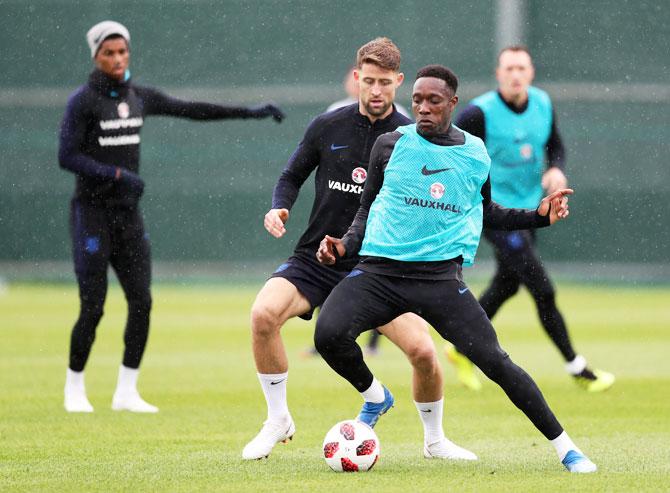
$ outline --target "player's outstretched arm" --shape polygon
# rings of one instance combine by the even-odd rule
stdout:
[[[281,123],[285,116],[284,112],[277,106],[271,103],[266,103],[250,108],[249,111],[251,112],[252,118],[261,118],[272,117],[277,123]]]
[[[558,221],[567,218],[569,214],[568,203],[568,196],[573,194],[575,190],[563,188],[554,192],[543,198],[537,209],[538,214],[544,217],[549,216],[550,225]]]
[[[344,257],[346,253],[346,249],[341,239],[326,235],[320,243],[319,248],[316,255],[319,262],[326,265],[334,265],[338,258]]]
[[[160,115],[173,116],[198,120],[240,119],[251,118],[259,119],[271,117],[278,123],[284,119],[285,115],[280,108],[271,103],[264,103],[253,107],[233,106],[226,106],[214,103],[185,101],[171,97],[154,88],[135,86],[143,101],[145,114],[150,115]]]
[[[560,189],[544,198],[536,210],[529,209],[507,208],[498,204],[491,199],[491,190],[490,179],[486,179],[481,191],[483,199],[483,226],[490,229],[507,231],[540,228],[549,226],[559,220],[566,218],[568,214],[568,195],[573,193],[573,189]]]
[[[281,238],[286,233],[285,224],[288,220],[289,216],[289,210],[284,208],[272,209],[267,212],[264,219],[264,226],[269,233],[276,238]]]

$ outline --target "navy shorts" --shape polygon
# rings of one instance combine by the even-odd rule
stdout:
[[[291,256],[284,264],[280,265],[270,277],[273,278],[284,278],[293,284],[298,290],[310,302],[310,310],[298,317],[308,321],[312,318],[314,310],[322,305],[336,285],[348,275],[349,271],[338,271],[330,267],[325,266],[319,263],[315,257],[313,261],[303,257]]]

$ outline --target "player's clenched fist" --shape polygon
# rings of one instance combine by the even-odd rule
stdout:
[[[571,189],[561,189],[543,198],[537,210],[541,216],[545,216],[549,213],[550,224],[553,224],[559,220],[564,219],[569,215],[568,204],[568,196],[575,192]]]
[[[337,259],[345,255],[346,251],[345,247],[341,239],[331,237],[326,235],[320,243],[319,249],[317,251],[316,255],[319,262],[326,265],[333,265]]]
[[[289,211],[286,209],[271,209],[266,214],[264,220],[264,226],[269,233],[276,238],[282,237],[286,232],[284,225],[288,220],[289,216]]]

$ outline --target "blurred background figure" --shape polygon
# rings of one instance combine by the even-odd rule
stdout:
[[[161,115],[203,120],[273,117],[279,123],[285,115],[272,104],[249,108],[183,101],[169,97],[156,89],[134,85],[129,76],[130,34],[124,25],[113,21],[104,21],[93,26],[87,33],[86,37],[95,67],[87,83],[71,94],[62,120],[58,158],[61,168],[76,174],[76,188],[71,203],[70,225],[75,271],[79,286],[80,312],[71,334],[69,365],[66,375],[64,405],[67,412],[94,412],[85,390],[84,371],[102,315],[108,287],[107,271],[110,264],[115,271],[128,303],[128,314],[124,337],[125,349],[112,404],[112,409],[155,414],[159,409],[141,398],[137,389],[139,367],[147,344],[152,299],[150,290],[151,278],[150,246],[139,205],[144,189],[144,181],[139,175],[140,133],[146,116]]]
[[[492,200],[506,207],[519,208],[532,208],[542,196],[545,189],[549,194],[568,185],[563,171],[565,166],[565,150],[558,128],[552,101],[547,93],[531,85],[535,74],[530,54],[526,47],[515,44],[500,51],[496,70],[497,90],[488,92],[474,99],[457,117],[456,126],[484,140],[491,159]],[[520,286],[525,286],[533,297],[542,326],[565,360],[566,371],[583,387],[591,393],[609,389],[616,378],[610,373],[588,367],[586,359],[573,348],[564,319],[556,304],[555,289],[535,249],[535,232],[531,230],[513,231],[496,231],[485,228],[484,236],[494,248],[497,272],[479,300],[489,319],[493,319],[501,306],[518,291]],[[470,389],[478,390],[481,385],[470,362],[455,348],[447,347],[447,357],[456,366],[459,380]]]

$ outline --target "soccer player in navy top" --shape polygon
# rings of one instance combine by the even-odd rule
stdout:
[[[269,104],[253,108],[223,106],[215,104],[181,101],[167,96],[155,89],[136,85],[131,81],[128,69],[130,53],[130,34],[124,26],[114,21],[104,21],[93,26],[86,35],[95,67],[86,84],[77,89],[69,98],[61,126],[59,156],[60,166],[76,175],[76,190],[71,202],[70,229],[72,237],[75,272],[79,286],[80,312],[71,335],[69,366],[66,377],[64,406],[68,412],[92,412],[93,408],[87,398],[84,382],[84,370],[102,314],[107,290],[107,269],[110,264],[116,273],[128,303],[128,316],[124,336],[125,350],[112,403],[112,409],[154,413],[158,408],[144,401],[137,390],[138,371],[148,338],[150,313],[152,301],[150,291],[151,274],[149,240],[145,232],[139,205],[145,184],[139,175],[140,131],[147,115],[162,115],[204,120],[272,117],[279,122],[284,116],[277,107]]]
[[[388,38],[377,38],[358,49],[355,75],[360,87],[358,103],[319,115],[308,127],[304,137],[290,158],[274,189],[271,210],[265,215],[264,226],[272,236],[279,238],[285,234],[290,211],[304,182],[315,171],[315,197],[308,225],[290,258],[277,269],[258,294],[253,306],[251,315],[253,352],[259,380],[267,403],[267,419],[260,431],[243,449],[243,459],[257,459],[268,456],[276,444],[291,438],[296,429],[287,404],[288,362],[280,332],[285,322],[294,317],[310,319],[315,308],[320,306],[337,283],[346,277],[357,262],[355,254],[333,267],[321,265],[315,256],[320,241],[326,234],[339,236],[345,233],[359,207],[362,190],[367,178],[370,151],[377,137],[410,122],[393,105],[396,89],[404,79],[400,70],[400,51]],[[416,315],[400,313],[385,322],[380,330],[407,355],[413,367],[413,393],[416,406],[424,427],[424,457],[429,458],[475,460],[475,455],[451,442],[445,437],[442,425],[443,399],[442,372],[433,343],[424,321]],[[365,407],[358,418],[373,427],[378,417],[378,412],[369,413]]]
[[[445,338],[460,348],[487,376],[500,385],[510,399],[553,444],[562,463],[572,472],[593,472],[597,468],[575,445],[561,426],[530,376],[513,362],[500,346],[494,329],[485,313],[462,279],[461,265],[472,265],[483,225],[503,229],[526,229],[547,226],[567,216],[567,197],[573,190],[561,189],[543,199],[535,210],[503,208],[491,200],[489,178],[490,160],[482,140],[451,125],[451,114],[458,101],[456,76],[447,67],[430,65],[419,70],[412,93],[413,108],[416,124],[401,127],[378,138],[371,152],[368,174],[360,206],[353,223],[342,239],[324,236],[316,256],[325,265],[336,265],[361,255],[358,264],[345,279],[335,287],[323,305],[315,330],[315,345],[328,364],[362,394],[367,412],[383,415],[393,403],[393,395],[374,376],[366,364],[356,339],[362,332],[387,323],[402,313],[411,312],[423,317]]]
[[[491,158],[491,183],[493,200],[506,207],[531,207],[539,201],[544,189],[549,193],[568,185],[564,172],[565,153],[551,100],[545,92],[531,85],[535,74],[529,50],[522,46],[511,46],[500,51],[496,73],[499,90],[486,93],[474,99],[456,119],[456,126],[483,139]],[[497,268],[496,275],[478,300],[491,320],[504,302],[514,295],[521,285],[525,285],[534,299],[542,326],[565,360],[567,370],[581,386],[591,392],[606,391],[614,382],[615,378],[611,373],[589,368],[584,357],[576,353],[571,342],[564,319],[556,304],[554,287],[535,249],[535,235],[532,230],[504,231],[485,229],[484,236],[494,248]],[[447,350],[448,359],[455,364],[460,382],[477,391],[481,386],[470,361],[450,345]]]

